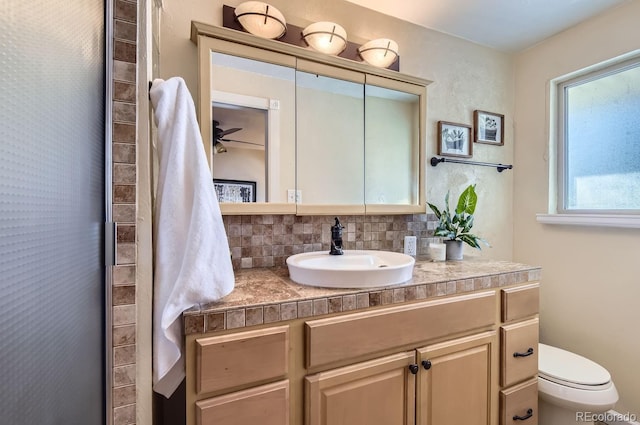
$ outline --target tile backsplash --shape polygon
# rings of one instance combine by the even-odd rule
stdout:
[[[334,222],[334,216],[256,215],[244,216],[224,216],[223,220],[228,238],[234,269],[244,268],[285,266],[286,257],[297,253],[330,250],[331,228]],[[348,249],[383,250],[403,252],[404,236],[417,236],[418,255],[427,255],[429,242],[439,240],[433,236],[437,221],[434,214],[414,214],[408,215],[338,216],[344,228],[343,233],[343,248]]]

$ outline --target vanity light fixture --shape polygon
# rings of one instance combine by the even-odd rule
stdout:
[[[386,68],[393,64],[398,56],[398,45],[395,41],[385,38],[380,38],[368,42],[359,47],[358,51],[361,57],[369,64],[377,67]]]
[[[286,22],[282,13],[274,7],[265,3],[257,1],[248,1],[241,4],[235,8],[235,17],[245,30],[254,35],[270,39],[276,39],[282,37],[286,31]]]
[[[335,23],[323,21],[311,24],[302,31],[303,38],[307,44],[315,50],[324,53],[334,55],[338,55],[346,48],[347,42],[347,34],[343,27]]]

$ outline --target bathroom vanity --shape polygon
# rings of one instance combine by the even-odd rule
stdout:
[[[236,290],[222,301],[185,312],[186,358],[186,424],[262,424],[269,425],[406,424],[435,425],[456,424],[537,424],[537,373],[539,268],[503,261],[469,260],[458,262],[435,263],[417,260],[412,280],[404,284],[363,290],[308,287],[293,283],[288,277],[287,270],[278,268],[240,270],[236,274]]]

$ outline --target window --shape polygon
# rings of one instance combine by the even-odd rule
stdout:
[[[614,65],[608,65],[557,84],[558,106],[558,194],[557,207],[558,213],[573,214],[640,214],[640,57]]]

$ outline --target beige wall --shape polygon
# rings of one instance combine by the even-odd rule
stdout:
[[[544,269],[541,305],[541,340],[584,355],[600,363],[610,371],[622,398],[616,408],[620,413],[630,411],[640,415],[640,370],[637,366],[640,350],[640,307],[640,260],[640,229],[604,229],[592,227],[545,225],[536,222],[536,213],[548,213],[549,174],[548,157],[548,98],[549,80],[640,48],[640,28],[638,24],[640,1],[633,1],[562,33],[518,55],[516,59],[516,129],[515,133],[514,260],[539,265]]]
[[[469,42],[398,20],[341,0],[312,0],[301,2],[278,0],[269,2],[282,11],[289,22],[302,26],[309,22],[320,20],[332,20],[344,26],[351,40],[359,43],[383,36],[395,39],[400,44],[401,72],[435,81],[428,87],[427,138],[427,159],[437,153],[435,144],[436,124],[438,120],[472,124],[473,110],[478,109],[501,113],[506,115],[505,147],[474,145],[474,160],[507,163],[513,162],[513,132],[514,88],[512,60],[510,56]],[[492,247],[479,252],[469,249],[468,254],[503,259],[512,259],[512,210],[513,174],[510,170],[499,174],[495,169],[454,164],[442,164],[435,168],[427,166],[427,200],[442,205],[446,191],[450,187],[455,198],[468,183],[476,183],[480,199],[475,230],[490,242]],[[164,0],[161,14],[160,55],[160,77],[182,76],[195,96],[197,88],[197,63],[196,46],[189,40],[191,19],[215,25],[222,25],[222,4],[236,6],[241,0],[227,1],[195,0],[187,3],[177,0]]]

